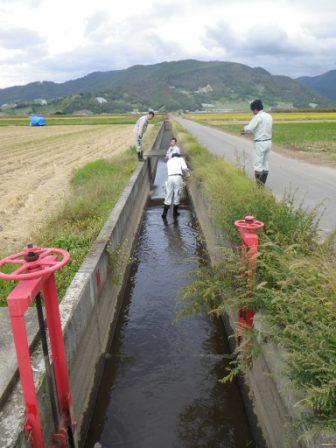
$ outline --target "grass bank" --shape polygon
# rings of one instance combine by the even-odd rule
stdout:
[[[310,428],[336,430],[336,322],[334,315],[336,304],[336,278],[335,255],[331,250],[332,244],[319,245],[313,216],[300,209],[294,209],[292,199],[288,197],[278,204],[269,190],[260,190],[241,170],[227,163],[224,159],[211,154],[179,126],[175,125],[175,131],[179,140],[191,158],[193,173],[210,202],[213,213],[212,218],[221,235],[232,243],[232,249],[224,251],[222,262],[217,266],[197,270],[195,279],[183,292],[186,313],[200,311],[205,308],[211,313],[219,315],[233,307],[249,307],[262,313],[265,330],[254,330],[248,334],[250,343],[247,350],[240,351],[227,378],[238,372],[244,371],[260,348],[258,341],[266,337],[276,343],[285,353],[284,373],[301,396],[302,415]],[[233,222],[250,213],[265,222],[265,230],[261,235],[258,276],[252,296],[247,294],[245,280],[239,276],[240,259],[238,244],[239,240]]]
[[[38,245],[46,247],[61,247],[71,252],[71,262],[56,275],[59,292],[59,296],[62,297],[71,281],[103,226],[108,216],[126,185],[137,164],[136,156],[132,148],[128,151],[109,160],[100,159],[89,163],[75,172],[71,180],[71,192],[60,213],[56,216],[35,236],[34,241]],[[12,282],[0,281],[0,305],[6,305],[6,297],[13,286]]]

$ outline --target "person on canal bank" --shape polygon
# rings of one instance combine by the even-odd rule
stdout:
[[[139,161],[144,161],[143,157],[142,146],[142,139],[145,132],[146,132],[149,121],[153,119],[155,114],[153,110],[149,110],[147,114],[140,117],[136,123],[133,131],[135,136],[135,141],[136,149]]]
[[[173,202],[173,216],[175,220],[179,214],[178,211],[178,207],[180,203],[180,197],[182,192],[183,186],[183,175],[190,176],[189,170],[185,161],[183,157],[178,153],[174,153],[171,158],[167,160],[167,164],[168,178],[166,184],[166,194],[164,202],[164,207],[162,217],[165,221],[170,206]]]
[[[264,186],[268,177],[269,169],[268,158],[272,145],[272,116],[263,110],[263,104],[261,100],[257,99],[252,102],[250,106],[252,112],[254,116],[248,125],[243,127],[242,134],[252,133],[254,142],[253,157],[253,164],[256,182],[260,186]]]
[[[167,151],[166,156],[165,155],[166,160],[169,160],[173,155],[174,154],[181,154],[180,148],[177,145],[177,139],[174,137],[173,137],[170,142],[170,146]]]

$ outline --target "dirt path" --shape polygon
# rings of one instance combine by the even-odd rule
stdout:
[[[16,249],[20,249],[23,243],[28,242],[32,233],[40,228],[57,210],[61,205],[68,192],[70,178],[73,171],[88,162],[100,158],[107,158],[119,153],[126,149],[133,143],[132,126],[126,125],[100,126],[76,126],[69,125],[40,128],[32,128],[8,127],[0,128],[0,168],[1,190],[0,215],[0,254],[7,254]]]

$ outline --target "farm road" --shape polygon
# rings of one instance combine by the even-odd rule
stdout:
[[[277,199],[281,199],[285,193],[295,192],[295,205],[304,204],[308,209],[312,209],[320,205],[324,211],[320,221],[320,231],[325,235],[336,228],[336,170],[325,167],[317,166],[298,160],[287,157],[272,151],[270,158],[270,173],[266,184],[272,191]],[[175,120],[179,123],[210,151],[225,158],[230,163],[245,167],[246,172],[252,177],[254,176],[251,160],[253,142],[241,137],[235,136],[197,123],[189,120],[174,116]]]

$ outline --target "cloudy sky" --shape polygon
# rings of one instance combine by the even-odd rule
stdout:
[[[148,64],[168,60],[195,58],[203,60],[223,60],[241,62],[253,66],[261,66],[273,73],[294,76],[319,74],[336,67],[336,13],[335,0],[130,0],[0,0],[0,88],[37,80],[51,80],[59,82],[78,77],[93,71],[125,68],[135,64]]]

